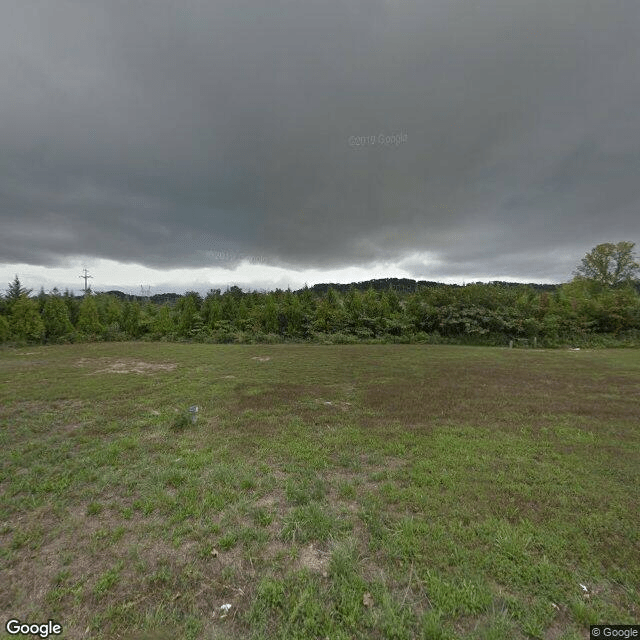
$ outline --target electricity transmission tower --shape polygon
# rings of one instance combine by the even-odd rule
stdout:
[[[85,267],[83,270],[84,274],[79,276],[80,278],[84,278],[85,284],[84,288],[84,292],[85,296],[88,293],[87,280],[94,277],[87,274],[87,270]]]

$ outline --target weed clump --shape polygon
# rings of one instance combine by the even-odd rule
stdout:
[[[188,427],[192,425],[192,421],[189,416],[183,414],[176,416],[171,426],[171,430],[176,432],[185,430]]]

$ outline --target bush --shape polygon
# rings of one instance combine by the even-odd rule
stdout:
[[[0,316],[0,343],[3,343],[9,340],[10,334],[10,330],[9,323],[4,316]]]
[[[123,331],[122,331],[118,322],[113,322],[105,327],[103,333],[103,340],[108,342],[113,341],[126,341],[130,339],[129,335]]]
[[[189,416],[183,414],[179,414],[181,415],[176,416],[171,427],[173,431],[182,431],[184,430],[193,424]]]

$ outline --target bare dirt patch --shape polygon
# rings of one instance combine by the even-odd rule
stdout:
[[[94,370],[89,374],[114,373],[134,373],[147,374],[162,371],[171,371],[177,368],[177,363],[153,363],[128,359],[121,359],[117,360],[107,359],[99,359],[101,360],[82,358],[76,362],[76,366],[88,366],[98,364],[107,364],[102,368]]]
[[[313,544],[301,549],[298,560],[299,568],[306,568],[310,570],[322,574],[325,578],[328,574],[327,569],[329,558],[329,553],[318,550]]]

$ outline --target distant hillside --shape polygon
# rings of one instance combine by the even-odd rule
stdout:
[[[346,292],[352,288],[358,290],[365,291],[370,288],[379,291],[384,291],[392,289],[400,293],[412,293],[421,288],[459,288],[463,285],[452,284],[448,284],[432,281],[417,281],[412,279],[386,278],[381,279],[375,279],[362,282],[345,284],[335,283],[323,283],[314,285],[308,288],[316,294],[323,294],[331,288],[342,293]],[[530,286],[537,291],[544,291],[553,292],[561,285],[556,284],[518,283],[510,282],[494,281],[489,284],[506,287]]]
[[[159,304],[163,304],[166,302],[174,302],[183,296],[181,294],[173,293],[164,293],[158,294],[148,297],[132,294],[128,294],[115,289],[110,291],[102,292],[106,295],[110,295],[116,297],[121,300],[143,302],[149,300],[154,303]]]
[[[353,288],[360,291],[365,291],[371,288],[376,291],[386,291],[391,289],[401,294],[409,294],[424,288],[440,288],[459,289],[464,285],[449,284],[433,281],[416,280],[404,278],[381,278],[361,282],[345,283],[319,283],[307,288],[313,293],[319,296],[324,295],[331,288],[343,294]],[[156,304],[174,303],[184,296],[176,293],[160,293],[147,297],[131,294],[127,294],[117,290],[103,292],[123,300],[143,302],[150,301]],[[556,291],[560,285],[556,284],[522,283],[495,281],[488,284],[509,288],[524,286],[528,286],[539,292],[543,291],[552,292]],[[236,285],[227,290],[237,297],[245,294]],[[305,289],[299,289],[295,292],[300,292]]]

